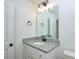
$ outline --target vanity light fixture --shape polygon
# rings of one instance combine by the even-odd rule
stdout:
[[[42,2],[42,4],[44,7],[47,6],[48,0],[46,0]]]
[[[38,8],[41,8],[42,6],[46,7],[48,2],[48,0],[46,0],[38,4]]]
[[[52,3],[47,0],[44,1],[38,4],[38,11],[44,13],[44,12],[49,10],[49,8],[52,12],[53,7],[57,5],[56,4],[54,0],[53,3]]]
[[[38,4],[38,11],[44,13],[44,10],[47,10],[47,4],[50,2],[48,0],[44,0],[44,1]]]

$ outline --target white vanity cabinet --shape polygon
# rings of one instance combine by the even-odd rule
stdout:
[[[51,51],[47,53],[41,51],[37,49],[26,44],[24,44],[24,51],[23,49],[24,56],[23,54],[24,58],[22,59],[59,59],[59,55],[60,51],[59,53],[60,47],[57,47]]]

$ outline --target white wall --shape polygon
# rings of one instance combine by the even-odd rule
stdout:
[[[62,47],[66,49],[75,50],[75,16],[74,7],[75,9],[74,4],[74,0],[60,0],[59,3],[60,1],[59,6],[59,18],[60,16],[59,21],[59,36],[61,44]]]
[[[22,48],[23,50],[22,42],[23,38],[26,38],[31,36],[35,36],[36,34],[36,9],[34,8],[36,8],[34,4],[29,0],[16,0],[14,1],[15,5],[15,59],[23,59],[23,54],[22,50],[23,52]],[[27,18],[31,18],[32,24],[33,25],[28,26],[26,22],[27,20]]]
[[[14,5],[14,35],[15,37],[14,38],[15,42],[14,43],[15,47],[13,48],[15,48],[14,53],[15,59],[23,59],[23,47],[22,42],[23,38],[32,37],[32,36],[36,36],[36,6],[32,0],[5,0],[5,2],[13,3]],[[32,25],[28,26],[30,25],[27,25],[27,19],[29,19],[29,17],[32,22]]]

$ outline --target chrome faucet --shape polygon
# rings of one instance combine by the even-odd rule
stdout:
[[[47,39],[45,35],[42,35],[41,37],[42,41],[45,41],[45,43]]]
[[[41,37],[43,42],[44,41],[48,41],[46,40],[53,37],[50,35],[42,35]]]
[[[48,39],[53,37],[50,35],[46,35],[47,40]]]

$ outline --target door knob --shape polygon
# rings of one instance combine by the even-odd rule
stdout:
[[[13,45],[13,43],[10,43],[9,46],[12,47]]]

